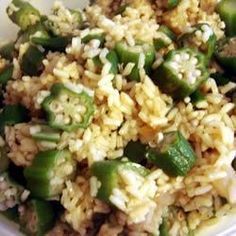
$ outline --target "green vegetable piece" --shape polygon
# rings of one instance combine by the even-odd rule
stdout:
[[[228,38],[221,40],[218,44],[218,46],[216,52],[216,58],[219,63],[225,70],[225,72],[231,75],[236,75],[236,37],[231,37],[233,38]]]
[[[0,148],[0,174],[7,170],[9,165],[9,161],[10,162],[8,157],[7,155],[7,151],[5,146],[1,147]]]
[[[185,33],[179,37],[178,42],[181,47],[185,47],[194,48],[201,51],[201,52],[205,54],[206,58],[206,63],[208,63],[212,56],[215,50],[216,45],[216,41],[217,39],[215,34],[210,25],[206,23],[201,23],[203,24],[198,24],[194,26],[191,32]]]
[[[60,139],[60,132],[56,131],[58,130],[53,129],[48,126],[44,125],[38,125],[33,127],[36,129],[31,134],[34,139],[40,141],[54,142],[58,142]]]
[[[149,148],[146,154],[147,159],[155,164],[169,175],[172,176],[186,176],[195,163],[196,159],[196,155],[193,150],[190,144],[183,136],[179,131],[175,131],[164,134],[164,138],[160,143],[159,147],[155,148]]]
[[[17,44],[22,44],[30,41],[32,37],[39,37],[44,39],[48,39],[50,37],[48,32],[46,28],[42,22],[39,22],[34,25],[28,27],[27,30],[23,31],[19,31],[18,36]]]
[[[34,76],[39,75],[42,71],[44,67],[42,62],[44,58],[44,55],[42,51],[38,49],[39,48],[33,45],[30,45],[29,47],[23,55],[20,65],[23,72],[28,75],[30,76]]]
[[[82,43],[86,44],[90,42],[90,41],[95,39],[100,41],[100,46],[103,46],[105,42],[105,35],[102,33],[89,33],[88,35],[84,36],[81,40]]]
[[[230,81],[229,76],[223,73],[216,72],[216,73],[210,75],[211,78],[213,78],[218,86],[223,86],[229,83]]]
[[[107,54],[106,58],[111,64],[111,66],[110,73],[115,74],[119,73],[118,72],[118,58],[116,52],[113,50],[112,50]],[[103,64],[100,59],[99,56],[97,56],[93,58],[93,61],[98,68],[102,70]]]
[[[128,169],[133,171],[141,175],[141,176],[145,176],[150,173],[147,169],[140,165],[135,163],[129,162],[124,162],[117,160],[110,160],[106,161],[102,161],[96,162],[91,166],[91,171],[92,175],[96,177],[97,179],[101,184],[101,185],[96,196],[99,199],[109,204],[111,204],[110,200],[109,199],[112,194],[113,189],[115,188],[119,188],[119,170],[122,169]]]
[[[168,36],[172,41],[175,41],[177,37],[175,33],[168,27],[165,25],[161,25],[158,30],[158,31],[162,32]]]
[[[12,125],[23,122],[28,121],[28,111],[26,108],[19,104],[14,104],[16,105],[7,105],[5,106],[0,114],[0,130],[3,131],[5,126],[8,125]]]
[[[164,5],[167,10],[170,10],[176,7],[180,2],[180,0],[164,0]]]
[[[166,218],[163,218],[162,223],[159,228],[159,230],[160,236],[169,236],[169,229],[168,225],[167,220]]]
[[[23,31],[27,29],[29,26],[33,25],[39,21],[40,21],[40,12],[35,8],[28,2],[20,0],[12,0],[11,4],[9,5],[7,9],[7,13],[12,22],[18,25]]]
[[[83,22],[83,20],[82,13],[78,10],[69,9],[71,10],[69,11],[73,14],[71,15],[77,19],[77,22],[80,27],[81,26]]]
[[[76,130],[80,128],[85,128],[89,125],[95,110],[93,98],[85,91],[76,91],[62,84],[57,83],[53,85],[51,89],[51,95],[45,98],[42,104],[42,107],[46,113],[49,126],[56,129],[59,129],[70,132]]]
[[[118,6],[120,7],[116,10],[115,15],[119,15],[120,14],[121,15],[125,12],[126,8],[130,6],[130,5],[131,4],[127,3],[125,4],[124,4],[120,6]]]
[[[154,46],[157,51],[161,49],[170,45],[176,38],[175,34],[167,27],[168,26],[163,25],[158,29],[158,37],[154,39]]]
[[[10,66],[6,66],[0,73],[0,84],[5,85],[6,85],[8,81],[12,78],[13,70],[13,65],[8,65]]]
[[[127,145],[124,150],[124,155],[126,158],[127,156],[129,160],[136,163],[142,163],[144,161],[145,157],[146,149],[146,145],[141,143],[139,140],[137,141],[130,141]]]
[[[20,185],[17,183],[10,177],[8,172],[2,172],[0,176],[0,211],[6,211],[7,209],[15,207],[15,206],[21,202],[21,198],[23,191],[24,193],[24,188]],[[6,194],[10,192],[12,194],[8,195],[10,194]]]
[[[52,228],[54,224],[55,215],[53,207],[50,202],[37,199],[32,199],[22,206],[21,207],[22,209],[20,213],[19,221],[21,229],[24,232],[28,235],[43,236],[44,236],[46,232]]]
[[[135,64],[134,68],[133,69],[128,77],[130,80],[139,81],[140,81],[139,68],[138,68],[140,57],[140,56],[144,55],[144,68],[147,74],[149,74],[151,70],[152,65],[155,59],[155,49],[153,45],[147,44],[139,44],[133,47],[128,46],[125,42],[119,42],[115,45],[115,49],[117,53],[120,63],[122,63],[126,65],[130,62]]]
[[[236,1],[234,0],[221,0],[218,4],[217,6],[217,10],[220,15],[221,19],[225,22],[226,26],[226,34],[229,36],[236,36]]]
[[[164,62],[152,73],[151,77],[154,82],[163,92],[168,94],[172,96],[176,100],[180,100],[188,96],[194,92],[208,77],[208,73],[205,62],[205,56],[201,53],[193,49],[189,48],[182,48],[184,49],[173,50],[169,52],[166,56]]]
[[[39,152],[35,157],[31,166],[24,168],[24,175],[26,179],[27,183],[27,187],[31,192],[34,197],[45,199],[54,198],[61,194],[64,187],[65,182],[73,177],[75,170],[76,164],[71,155],[69,151],[65,150],[57,151],[59,150],[49,150],[47,151]]]
[[[202,101],[206,100],[206,98],[204,94],[198,89],[199,90],[197,90],[192,94],[190,96],[192,104],[196,105],[198,103]]]
[[[188,236],[195,236],[195,234],[194,230],[189,229],[188,234]]]
[[[1,212],[1,214],[9,220],[15,222],[15,223],[19,223],[19,219],[18,208],[16,205],[15,207],[7,209],[6,211]]]
[[[59,36],[51,38],[36,37],[32,37],[31,42],[35,44],[40,45],[46,49],[48,50],[57,51],[64,51],[66,47],[69,43],[70,41],[70,37],[66,37]]]
[[[14,42],[10,42],[6,44],[5,44],[0,47],[0,56],[6,59],[11,61],[13,59],[14,55],[15,47]]]

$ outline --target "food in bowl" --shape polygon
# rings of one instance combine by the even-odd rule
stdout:
[[[56,1],[50,14],[44,15],[30,3],[20,0],[13,0],[5,10],[12,22],[20,27],[16,40],[0,46],[0,78],[2,99],[0,117],[0,159],[0,212],[18,222],[25,235],[193,235],[210,220],[225,215],[236,204],[235,143],[236,112],[235,105],[236,85],[235,81],[236,35],[234,21],[236,14],[235,0],[147,1],[109,1],[97,0],[83,10],[66,8],[61,2]]]

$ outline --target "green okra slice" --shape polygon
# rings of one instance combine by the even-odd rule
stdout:
[[[77,28],[80,29],[83,25],[84,22],[83,21],[82,12],[80,10],[68,9],[68,10],[71,14],[71,19],[73,26],[73,28]],[[62,36],[60,31],[58,30],[58,26],[59,26],[61,22],[56,22],[50,19],[46,16],[44,16],[43,19],[44,24],[46,27],[50,32],[52,34],[55,36]],[[59,14],[57,9],[54,9],[53,14],[53,15],[57,16],[61,15]],[[67,32],[66,35],[68,35]]]
[[[44,39],[48,39],[50,37],[49,33],[48,33],[46,28],[42,22],[39,22],[34,25],[28,27],[27,30],[23,31],[19,31],[18,35],[17,44],[22,44],[31,40],[31,38],[35,37],[39,37]]]
[[[185,33],[179,37],[178,42],[180,46],[185,47],[195,48],[199,50],[203,53],[205,54],[208,63],[211,58],[215,50],[216,44],[216,36],[213,30],[208,23],[202,23],[193,26],[191,31],[187,33]]]
[[[207,68],[205,62],[205,56],[201,53],[193,49],[189,48],[183,48],[181,49],[173,50],[169,52],[166,56],[164,62],[152,73],[151,77],[154,82],[163,92],[168,94],[172,96],[176,100],[180,100],[188,96],[194,92],[208,77],[208,73]]]
[[[10,177],[8,172],[4,172],[0,174],[0,211],[4,211],[10,208],[12,208],[18,204],[23,201],[28,197],[28,193],[22,186],[17,183]]]
[[[111,64],[110,73],[114,74],[115,76],[118,72],[118,57],[115,51],[113,50],[111,50],[111,52],[110,50],[106,56],[107,61]],[[99,56],[97,56],[93,58],[93,61],[96,66],[100,69],[102,69],[103,65],[102,61],[100,60]]]
[[[6,105],[2,110],[0,114],[0,131],[3,131],[5,126],[8,125],[12,125],[28,121],[29,116],[28,115],[29,112],[28,111],[25,107],[19,104],[16,104],[12,105]]]
[[[192,148],[190,144],[183,136],[179,131],[172,131],[174,132],[165,133],[164,138],[160,143],[157,148],[149,148],[147,151],[146,156],[148,160],[155,164],[169,175],[172,176],[186,176],[196,162],[196,155]]]
[[[154,46],[150,44],[142,43],[136,45],[132,47],[128,45],[124,42],[119,42],[115,44],[115,49],[119,59],[119,62],[125,64],[123,65],[127,65],[129,62],[134,63],[134,67],[128,77],[130,80],[139,81],[140,81],[139,68],[139,63],[142,56],[143,56],[143,60],[144,68],[147,74],[149,74],[151,70],[152,65],[155,59],[155,50]]]
[[[190,95],[191,101],[193,105],[195,105],[200,102],[206,100],[206,97],[199,89],[197,90],[193,93]]]
[[[96,162],[91,166],[91,170],[92,176],[96,178],[100,186],[99,187],[96,196],[99,199],[109,204],[112,204],[110,200],[110,198],[112,195],[114,189],[118,188],[122,188],[122,186],[120,186],[120,178],[119,171],[126,169],[126,170],[130,170],[140,175],[141,176],[145,176],[149,174],[148,170],[142,166],[138,164],[130,162],[126,162],[118,160],[109,160],[105,161],[100,161]]]
[[[16,222],[14,223],[19,223],[19,219],[18,206],[14,206],[13,208],[10,208],[0,213],[2,214],[2,215],[11,221]]]
[[[41,45],[43,47],[47,50],[56,51],[64,51],[66,47],[70,42],[71,41],[70,37],[57,36],[57,37],[46,38],[42,37],[33,37],[31,38],[31,42],[37,45]]]
[[[30,45],[24,54],[23,55],[20,64],[22,71],[27,75],[32,76],[36,76],[40,74],[43,71],[44,67],[43,62],[42,62],[44,58],[44,53],[38,47],[34,45]]]
[[[49,126],[53,128],[62,130],[70,132],[76,130],[80,128],[86,128],[90,123],[94,113],[95,109],[94,104],[93,97],[91,96],[84,90],[78,91],[73,90],[67,86],[63,84],[58,83],[53,85],[51,89],[51,95],[45,98],[42,104],[42,107],[46,113]]]
[[[40,141],[55,142],[55,143],[59,141],[60,139],[60,132],[57,130],[53,129],[46,125],[35,125],[30,128],[30,132],[33,138],[36,140]]]
[[[38,153],[35,157],[31,166],[24,168],[24,174],[27,184],[27,188],[31,191],[32,196],[43,199],[49,199],[54,198],[61,194],[64,187],[65,182],[73,177],[76,169],[76,164],[71,155],[69,151],[65,150],[50,150],[44,151]]]
[[[12,22],[18,25],[23,31],[27,29],[29,26],[33,25],[39,21],[40,21],[40,12],[35,8],[28,2],[20,0],[12,0],[12,2],[10,4],[7,8],[7,13]]]
[[[180,0],[164,0],[163,3],[164,3],[164,7],[168,10],[170,10],[176,7],[180,2]]]
[[[128,158],[131,161],[137,163],[141,163],[145,160],[145,156],[146,150],[147,145],[146,145],[142,143],[138,140],[139,141],[130,141],[124,149],[124,156]]]
[[[72,14],[72,15],[76,20],[79,26],[82,26],[83,22],[83,19],[82,14],[80,10],[69,9],[69,10]]]
[[[11,42],[1,45],[0,50],[0,56],[6,59],[11,61],[13,59],[15,52],[15,46],[14,42]]]
[[[222,20],[225,22],[226,26],[226,32],[227,36],[236,36],[236,1],[234,0],[222,0],[218,3],[217,8],[217,10]]]
[[[225,70],[225,72],[231,75],[236,75],[236,37],[231,37],[233,38],[226,38],[222,40],[218,43],[218,46],[216,52],[216,58],[219,63]]]
[[[115,15],[119,15],[120,14],[121,15],[125,12],[126,8],[130,6],[130,5],[131,4],[128,3],[124,4],[118,7],[119,8],[115,11]]]
[[[165,25],[161,25],[157,32],[157,37],[155,38],[153,42],[154,46],[157,51],[161,49],[170,45],[176,38],[175,34],[166,26]]]
[[[210,75],[210,77],[214,79],[218,87],[219,86],[223,86],[229,83],[230,81],[230,76],[224,73],[217,72]]]
[[[28,235],[32,235],[41,236],[45,235],[45,233],[53,227],[55,218],[55,213],[52,205],[49,201],[45,201],[37,199],[32,199],[28,201],[23,205],[19,207],[19,220],[21,231],[26,233]]]
[[[91,40],[95,40],[95,39],[99,41],[100,43],[101,48],[104,45],[105,41],[105,34],[103,33],[93,33],[93,31],[92,31],[81,39],[81,42],[85,44],[89,43]]]
[[[0,84],[2,85],[6,85],[8,81],[12,78],[13,70],[14,69],[13,65],[7,65],[0,73]]]
[[[8,169],[9,163],[10,161],[7,155],[7,150],[5,146],[1,146],[0,149],[0,174],[4,172]]]
[[[162,219],[162,222],[160,226],[159,225],[159,230],[160,236],[169,236],[169,228],[167,220],[164,216]]]

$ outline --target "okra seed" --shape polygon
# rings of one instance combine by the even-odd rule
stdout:
[[[64,123],[66,124],[70,124],[71,118],[69,116],[65,116],[64,119]]]
[[[179,79],[183,79],[183,74],[179,73],[178,76]]]
[[[187,53],[183,53],[182,55],[182,59],[186,61],[188,61],[190,59],[190,55]]]
[[[193,57],[195,58],[192,58],[192,61],[193,65],[197,65],[198,61],[197,58]]]
[[[64,119],[63,114],[58,114],[55,119],[57,123],[59,123],[63,122]]]
[[[60,95],[59,100],[63,102],[66,102],[68,98],[68,95],[64,94],[62,95]]]
[[[77,122],[81,122],[82,119],[80,115],[78,114],[76,114],[75,113],[74,118]]]
[[[174,60],[178,62],[178,60],[179,62],[181,58],[179,54],[177,54],[174,56]]]

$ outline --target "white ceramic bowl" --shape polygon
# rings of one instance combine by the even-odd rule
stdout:
[[[219,221],[212,220],[207,227],[201,228],[196,234],[196,236],[236,236],[236,212],[231,211],[228,216],[222,217]],[[5,11],[7,5],[9,4],[10,0],[0,0],[0,42],[3,40],[14,39],[15,35],[16,37],[17,28],[8,18]],[[23,235],[19,232],[17,225],[7,220],[2,216],[0,214],[0,236],[19,236]],[[47,13],[55,0],[30,0],[31,3],[43,12]],[[71,8],[84,8],[88,4],[89,0],[60,0],[67,6]]]

